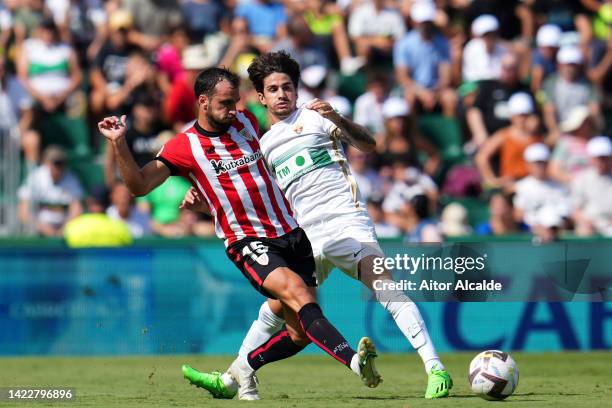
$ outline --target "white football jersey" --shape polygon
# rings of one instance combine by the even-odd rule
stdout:
[[[288,118],[275,124],[261,137],[260,147],[273,175],[288,199],[300,226],[306,227],[327,218],[354,213],[367,213],[365,204],[359,192],[354,178],[349,168],[341,142],[331,135],[337,126],[316,112],[302,106]]]

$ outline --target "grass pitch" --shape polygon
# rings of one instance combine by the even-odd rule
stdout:
[[[443,360],[456,382],[449,399],[427,401],[422,398],[426,383],[426,377],[416,354],[383,355],[377,364],[385,382],[377,389],[366,389],[356,376],[327,356],[300,356],[264,367],[259,374],[262,401],[254,403],[213,399],[202,390],[191,386],[182,378],[180,367],[183,362],[202,370],[225,369],[233,357],[216,357],[195,355],[106,358],[55,358],[37,357],[0,359],[0,387],[73,387],[76,391],[76,402],[0,402],[0,406],[33,407],[55,406],[68,407],[229,407],[244,406],[279,407],[398,407],[403,408],[426,407],[493,407],[500,404],[507,407],[612,407],[611,353],[594,353],[527,354],[511,353],[520,368],[520,380],[516,393],[504,402],[488,402],[471,395],[467,380],[468,363],[476,353],[461,353],[444,355]]]

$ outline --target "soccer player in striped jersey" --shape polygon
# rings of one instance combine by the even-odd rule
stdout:
[[[247,70],[262,103],[267,107],[273,123],[269,131],[261,137],[260,144],[267,163],[288,199],[298,221],[311,241],[317,266],[317,278],[319,285],[326,279],[333,268],[337,267],[352,278],[357,279],[373,291],[376,298],[392,316],[400,330],[421,356],[428,378],[425,399],[447,397],[453,381],[439,358],[417,306],[400,290],[374,291],[373,286],[374,280],[393,281],[390,273],[377,274],[373,272],[374,259],[384,256],[377,241],[375,231],[348,165],[341,142],[346,142],[363,151],[374,151],[375,141],[366,129],[339,115],[326,101],[314,100],[301,107],[296,107],[298,82],[300,75],[300,66],[283,51],[260,55]],[[242,344],[237,361],[241,360],[282,326],[284,322],[281,308],[277,302],[269,301],[261,306],[258,319],[254,322]],[[232,397],[233,393],[219,381],[220,374],[203,373],[199,378],[195,373],[190,380],[220,397]],[[206,211],[206,207],[193,190],[185,196],[184,206]]]
[[[324,316],[316,300],[314,271],[315,267],[311,246],[303,230],[298,227],[283,193],[265,166],[260,148],[257,122],[251,114],[236,110],[236,104],[239,100],[239,78],[228,70],[217,68],[210,68],[201,72],[196,79],[195,87],[198,103],[198,118],[193,127],[175,136],[163,146],[156,158],[139,169],[126,144],[126,117],[108,117],[98,123],[99,131],[110,141],[115,153],[122,177],[132,193],[139,196],[147,194],[171,175],[178,175],[188,179],[212,211],[217,235],[225,241],[227,255],[257,290],[280,305],[286,324],[275,333],[256,345],[260,347],[249,354],[248,358],[237,360],[229,369],[232,380],[238,383],[241,396],[245,399],[257,399],[254,371],[268,363],[294,355],[312,341],[334,358],[359,375],[366,386],[375,387],[382,381],[374,366],[375,350],[371,341],[365,337],[359,342],[358,352],[354,351],[345,339]],[[184,373],[188,373],[191,367],[183,366]]]

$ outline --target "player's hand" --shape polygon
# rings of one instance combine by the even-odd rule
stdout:
[[[341,116],[329,103],[329,102],[318,99],[314,99],[307,104],[305,108],[313,110],[319,113],[320,115],[336,124],[341,120]]]
[[[101,134],[105,137],[112,142],[114,142],[125,136],[126,130],[126,115],[122,115],[120,119],[115,116],[105,118],[98,123],[98,128]]]
[[[179,207],[181,209],[187,209],[192,211],[205,213],[210,215],[210,209],[208,205],[195,188],[191,187],[186,193],[182,202]]]

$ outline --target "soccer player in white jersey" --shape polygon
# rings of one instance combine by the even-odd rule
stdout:
[[[275,333],[254,346],[261,346],[244,359],[238,360],[229,368],[233,381],[237,382],[242,393],[248,395],[255,389],[254,371],[264,365],[296,354],[312,341],[338,361],[359,375],[366,386],[375,387],[381,382],[373,362],[376,355],[374,347],[370,340],[364,337],[359,344],[358,352],[354,351],[345,339],[324,316],[316,300],[314,272],[315,266],[311,246],[303,230],[298,227],[284,196],[263,162],[256,120],[249,113],[236,110],[236,104],[239,99],[239,78],[228,70],[219,68],[208,68],[198,75],[194,88],[198,101],[198,119],[192,127],[176,135],[165,144],[154,160],[139,169],[127,146],[125,118],[108,117],[98,123],[99,130],[111,143],[116,155],[121,174],[131,192],[136,195],[145,195],[174,174],[187,179],[211,208],[218,237],[225,241],[227,255],[257,290],[280,305],[286,324]],[[183,366],[183,374],[188,377],[193,370],[189,366]]]
[[[317,280],[320,285],[335,266],[373,290],[374,280],[393,281],[390,273],[377,274],[373,272],[374,259],[385,256],[378,243],[374,228],[347,163],[341,142],[346,142],[363,151],[373,151],[376,142],[366,129],[339,115],[326,101],[314,100],[301,107],[296,107],[298,82],[300,75],[300,66],[283,51],[260,55],[248,68],[249,75],[262,103],[269,111],[273,125],[260,139],[261,148],[267,163],[288,199],[298,221],[311,241],[317,267]],[[401,291],[373,291],[376,298],[392,316],[401,331],[421,357],[428,375],[428,382],[425,399],[447,397],[453,382],[439,358],[417,306]],[[237,361],[247,358],[252,350],[265,341],[285,323],[281,308],[272,300],[262,304],[258,318],[252,325],[241,347]],[[220,373],[202,373],[202,377],[196,377],[192,383],[208,390],[216,397],[231,398],[236,393],[223,387]],[[206,206],[194,191],[189,191],[182,206],[206,212]]]

